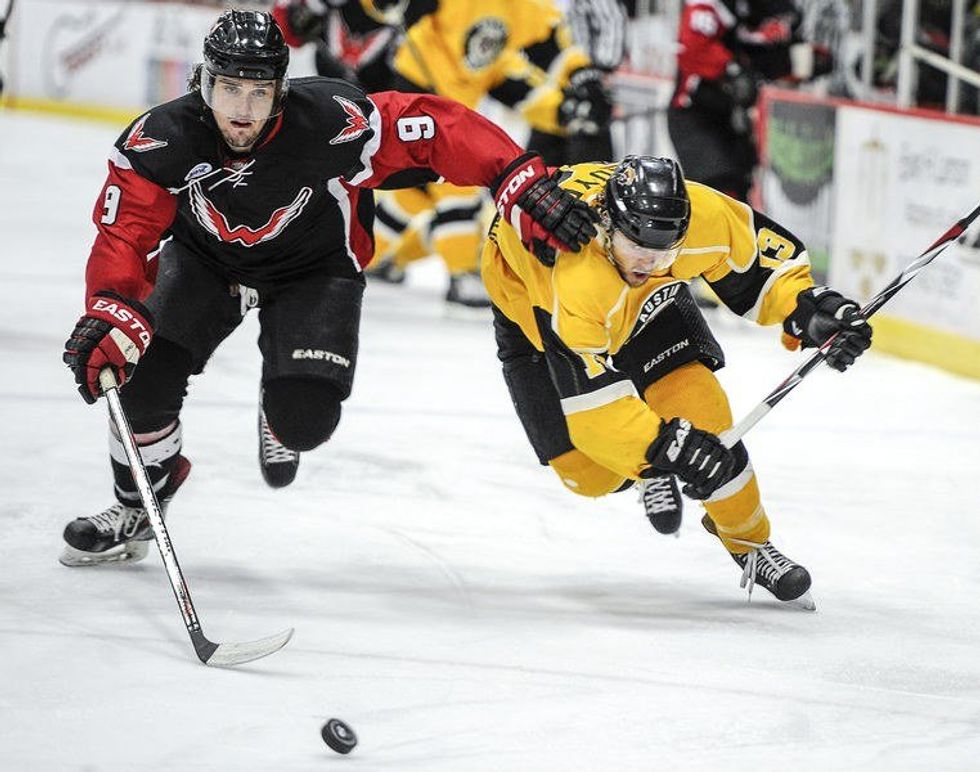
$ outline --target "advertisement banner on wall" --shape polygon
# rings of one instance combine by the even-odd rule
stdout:
[[[847,106],[838,108],[838,130],[835,163],[837,190],[834,213],[835,233],[830,279],[832,285],[864,301],[880,289],[963,215],[976,206],[980,197],[980,125]],[[975,228],[938,258],[892,300],[883,314],[980,342],[980,252]]]
[[[214,9],[189,7],[184,5],[98,2],[83,4],[42,0],[18,8],[16,35],[12,35],[10,87],[13,96],[135,110],[185,94],[187,78],[194,63],[200,60],[201,42],[215,16]]]
[[[78,3],[71,0],[37,0],[19,5],[9,35],[9,68],[6,90],[15,99],[138,112],[186,93],[188,78],[194,65],[202,60],[202,41],[222,8],[175,3],[103,2]],[[290,74],[294,76],[313,73],[313,46],[291,54]]]
[[[778,95],[768,95],[765,101],[765,163],[761,172],[763,205],[767,213],[806,243],[816,281],[826,281],[833,233],[835,119],[836,109],[833,105],[796,99],[780,99]]]

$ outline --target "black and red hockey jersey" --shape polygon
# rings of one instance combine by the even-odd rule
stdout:
[[[292,80],[285,108],[248,155],[231,155],[200,96],[194,92],[154,108],[137,119],[118,139],[109,160],[109,174],[92,216],[98,231],[86,270],[87,293],[110,289],[128,298],[143,299],[152,291],[155,263],[147,258],[168,234],[197,258],[233,282],[260,289],[316,273],[355,277],[373,256],[373,196],[370,188],[408,186],[442,177],[455,184],[489,186],[505,167],[523,152],[502,129],[458,103],[432,95],[383,92],[370,95],[343,81],[315,77]]]
[[[692,95],[702,81],[716,81],[724,78],[728,64],[734,62],[768,80],[778,79],[790,74],[789,45],[797,39],[800,14],[792,0],[684,0],[678,31],[677,81],[671,104],[675,107],[690,107]]]

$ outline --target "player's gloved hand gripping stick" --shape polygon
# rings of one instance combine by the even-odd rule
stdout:
[[[277,651],[289,641],[294,631],[290,628],[273,636],[255,641],[235,643],[214,643],[205,637],[192,602],[189,590],[180,568],[155,494],[139,453],[132,430],[121,404],[118,391],[118,382],[112,368],[107,366],[99,375],[101,388],[107,400],[111,417],[117,428],[143,505],[145,509],[173,591],[186,627],[198,656],[203,663],[211,666],[228,667],[259,659]]]
[[[863,319],[869,318],[916,276],[923,268],[937,257],[954,241],[961,236],[980,215],[980,204],[974,210],[960,220],[913,261],[883,289],[868,301],[860,312]],[[725,446],[731,448],[779,402],[786,396],[814,369],[822,362],[837,336],[833,334],[810,357],[771,392],[747,415],[730,429],[722,432],[719,436]]]

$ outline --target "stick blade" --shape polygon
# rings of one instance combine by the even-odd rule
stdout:
[[[284,647],[291,638],[294,632],[292,627],[275,635],[254,641],[213,644],[201,635],[201,641],[195,640],[195,648],[201,661],[207,665],[217,667],[232,667],[262,658],[274,653]]]

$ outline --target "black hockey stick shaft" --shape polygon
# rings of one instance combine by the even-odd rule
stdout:
[[[100,384],[108,403],[110,415],[118,430],[141,501],[146,512],[172,589],[185,625],[198,657],[203,663],[221,666],[240,664],[269,654],[285,645],[292,633],[291,629],[270,638],[242,644],[216,644],[205,637],[191,598],[190,592],[179,565],[162,513],[160,505],[139,452],[133,432],[120,400],[117,381],[111,369],[107,368],[100,372]]]
[[[2,41],[6,34],[6,25],[9,20],[13,10],[16,0],[8,0],[6,10],[2,18],[0,18],[0,41]]]
[[[980,215],[980,204],[975,209],[956,223],[904,269],[883,289],[868,301],[861,311],[866,318],[871,316],[915,277],[923,268],[937,257],[954,241],[961,236]],[[730,429],[723,432],[719,435],[725,446],[731,448],[777,404],[798,386],[800,382],[824,360],[824,355],[836,336],[830,338],[771,392],[747,415]]]
[[[439,93],[436,81],[431,70],[415,43],[410,37],[404,21],[400,21],[396,26],[397,31],[402,38],[411,56],[418,65],[424,77],[428,80],[431,93],[438,95]]]

